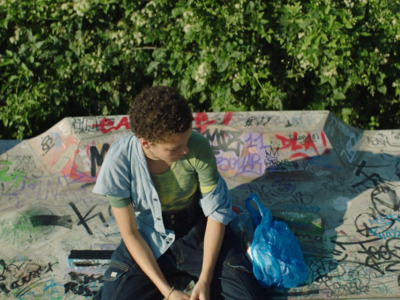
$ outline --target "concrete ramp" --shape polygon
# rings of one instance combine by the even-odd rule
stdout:
[[[400,130],[364,131],[347,126],[329,112],[324,111],[306,112],[277,112],[195,113],[193,127],[208,139],[214,150],[220,172],[227,181],[234,203],[244,206],[243,201],[250,193],[257,193],[276,218],[287,222],[298,238],[308,265],[310,276],[302,286],[287,290],[273,290],[275,299],[285,299],[375,299],[400,298]],[[91,192],[104,158],[111,144],[120,137],[130,134],[127,116],[66,118],[41,135],[25,141],[0,141],[0,148],[3,152],[0,156],[0,299],[80,299],[91,298],[101,285],[103,271],[107,267],[109,255],[121,239],[108,202]]]

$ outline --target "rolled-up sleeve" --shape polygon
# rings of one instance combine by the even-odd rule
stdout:
[[[206,217],[210,217],[214,220],[218,222],[222,223],[226,225],[233,219],[235,215],[232,209],[232,203],[229,194],[227,186],[223,178],[219,175],[218,183],[214,189],[204,197],[200,199],[200,205]]]

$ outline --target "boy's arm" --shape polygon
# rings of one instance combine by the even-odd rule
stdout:
[[[117,208],[113,207],[112,209],[120,231],[123,240],[130,254],[139,266],[160,291],[162,295],[167,298],[171,290],[171,287],[164,276],[153,254],[151,249],[142,237],[137,228],[135,213],[132,205],[125,206],[127,207]],[[189,299],[189,297],[179,291],[174,291],[172,297],[172,293],[168,299],[173,299],[180,294],[182,294],[178,299]]]
[[[194,288],[190,299],[209,299],[210,295],[210,285],[213,278],[214,270],[217,259],[218,259],[225,231],[225,225],[208,217],[207,222],[206,230],[204,240],[204,248],[202,270],[199,279]]]

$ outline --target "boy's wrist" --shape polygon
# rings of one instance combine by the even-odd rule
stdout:
[[[174,290],[176,289],[172,286],[168,286],[170,285],[166,286],[161,289],[159,289],[159,290],[164,297],[164,299],[168,299],[168,297],[173,290]]]
[[[211,272],[205,272],[207,273],[202,272],[199,277],[198,281],[201,282],[202,282],[207,285],[210,285],[212,281],[212,275],[210,274],[206,274]]]
[[[167,295],[165,298],[167,300],[170,298],[171,294],[175,291],[175,288],[176,287],[172,286]]]

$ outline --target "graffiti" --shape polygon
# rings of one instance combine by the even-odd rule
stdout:
[[[373,147],[379,147],[381,148],[389,146],[392,147],[400,147],[400,133],[396,132],[391,132],[389,136],[388,135],[383,133],[378,132],[372,137],[368,136],[367,139],[368,143]]]
[[[65,294],[70,292],[75,295],[79,295],[87,297],[95,295],[97,291],[98,287],[103,281],[103,275],[93,275],[95,274],[90,275],[82,273],[71,272],[68,274],[70,277],[70,281],[64,284],[65,290]]]
[[[0,171],[0,181],[6,182],[7,181],[11,181],[18,180],[25,177],[27,174],[24,172],[19,170],[15,170],[8,176],[6,175],[9,170],[12,163],[11,161],[6,161],[0,160],[0,165],[3,165],[3,167]]]
[[[36,294],[38,295],[42,294],[43,296],[48,295],[48,298],[53,299],[60,299],[64,296],[65,296],[64,290],[64,286],[61,284],[57,283],[52,279],[43,282],[42,292],[40,294],[40,289]],[[28,292],[24,293],[24,296],[31,296],[29,295],[35,296],[35,295],[32,288],[28,294]]]
[[[277,155],[277,149],[275,153],[272,152],[272,148],[271,147],[271,151],[266,150],[266,156],[264,160],[266,171],[273,170],[280,170],[279,167],[279,163]]]
[[[312,194],[301,192],[297,192],[293,194],[291,198],[291,202],[299,204],[311,204],[313,201],[314,197]]]
[[[379,238],[385,239],[393,237],[400,237],[400,227],[397,226],[398,220],[397,221],[398,216],[397,215],[393,216],[389,215],[387,216],[379,215],[378,217],[369,219],[369,223],[373,226],[369,228],[369,232],[374,236],[381,237]]]
[[[347,295],[356,295],[360,293],[368,294],[372,288],[372,281],[367,272],[361,265],[349,263],[348,264],[338,265],[337,264],[336,268],[329,273],[318,278],[318,282],[322,283],[329,291],[329,293],[325,289],[325,293],[327,293],[332,297],[337,297]]]
[[[309,273],[309,277],[311,281],[314,281],[321,284],[321,283],[328,282],[331,278],[332,277],[331,272],[335,271],[337,268],[337,263],[333,262],[333,261],[326,258],[315,258],[307,260],[307,265]]]
[[[379,233],[379,228],[377,227],[371,227],[370,224],[370,220],[376,219],[376,213],[373,209],[369,209],[372,211],[370,212],[366,212],[359,214],[355,220],[355,225],[357,232],[358,233],[366,237],[370,237],[370,232],[374,231],[377,236]],[[381,227],[380,229],[386,230]]]
[[[31,155],[27,155],[19,154],[21,155],[16,154],[18,155],[6,155],[7,158],[6,161],[12,162],[12,167],[14,170],[18,170],[27,173],[31,174],[36,177],[43,175],[43,171],[38,169],[33,156]]]
[[[375,243],[381,239],[379,238],[372,238],[367,240],[350,242],[331,241],[340,248],[335,248],[333,253],[338,261],[345,261],[348,257],[350,252],[347,247],[356,246],[356,249],[350,251],[365,255],[364,265],[373,269],[381,274],[385,274],[385,272],[400,272],[400,239],[396,238],[391,238],[381,245],[375,245]],[[370,247],[366,245],[371,244]]]
[[[48,215],[38,215],[34,216],[30,216],[29,218],[31,223],[33,227],[42,226],[59,226],[64,227],[70,229],[72,229],[72,220],[70,216],[66,216]]]
[[[108,265],[112,254],[114,250],[71,250],[71,251],[68,257],[68,261],[70,266],[74,268],[90,267],[97,266],[101,266]]]
[[[89,216],[96,207],[97,205],[92,206],[87,213],[83,216],[82,215],[74,203],[70,202],[69,204],[77,216],[79,220],[78,225],[83,225],[89,235],[93,235],[92,231],[87,223],[87,222],[96,217],[100,217],[99,218],[104,226],[104,227],[108,227],[109,226],[105,219],[104,215],[100,212],[97,213],[91,216]]]
[[[70,272],[67,276],[70,277],[67,282],[61,284],[52,278],[48,279],[43,278],[35,281],[20,290],[16,295],[20,299],[64,299],[68,294],[68,300],[72,295],[76,296],[81,296],[85,298],[94,296],[99,288],[103,281],[103,275]]]
[[[234,175],[233,176],[245,174],[252,175],[262,175],[264,171],[264,162],[259,151],[268,148],[268,146],[264,145],[263,135],[261,133],[257,134],[250,133],[246,135],[242,135],[240,132],[230,131],[221,132],[216,129],[211,135],[207,129],[205,133],[207,138],[212,142],[212,146],[216,154],[221,154],[216,156],[219,169],[224,172],[233,173],[229,171],[233,171]],[[221,152],[230,152],[228,151],[234,152],[235,156],[227,156],[222,154]]]
[[[47,154],[55,145],[55,142],[51,134],[43,138],[42,142],[41,143],[42,150],[43,152],[43,156]]]
[[[218,113],[194,113],[193,128],[207,139],[215,155],[218,169],[226,181],[234,204],[243,206],[243,200],[251,193],[256,193],[271,210],[274,218],[287,222],[296,236],[307,260],[310,278],[300,286],[286,291],[274,291],[274,295],[303,299],[308,297],[327,298],[396,298],[400,284],[400,153],[400,130],[365,132],[349,127],[328,113],[292,112],[271,112]],[[111,253],[119,244],[121,237],[107,198],[92,193],[93,187],[112,143],[130,130],[128,116],[96,117],[68,118],[42,135],[9,148],[0,156],[0,253],[0,298],[15,297],[19,299],[79,299],[92,298],[103,282],[103,273],[108,264]],[[26,258],[27,253],[31,257],[51,257],[57,254],[57,263],[40,263]]]
[[[327,190],[334,193],[340,193],[341,195],[348,194],[349,190],[347,186],[346,187],[347,178],[346,178],[339,173],[335,172],[330,173],[327,177],[326,175],[326,180],[324,180],[321,184],[322,187]]]
[[[89,185],[93,185],[96,181],[96,177],[93,176],[87,172],[82,170],[82,167],[80,167],[75,163],[69,168],[69,173],[64,176],[69,176],[69,180],[72,182],[78,183],[82,183],[82,187]],[[90,167],[91,170],[92,166],[95,170],[94,172],[97,172],[96,161],[95,159],[93,166],[92,164]],[[90,160],[88,164],[91,164]],[[100,156],[101,158],[101,154],[100,152]],[[100,164],[100,159],[99,162]]]
[[[378,247],[374,245],[365,248],[365,243],[358,243],[363,248],[357,253],[366,254],[365,265],[370,267],[384,274],[384,271],[389,272],[396,272],[400,271],[400,239],[394,238],[386,240],[385,244]]]
[[[241,188],[245,191],[248,191],[249,194],[254,193],[258,194],[261,198],[265,195],[269,195],[270,191],[271,193],[271,188],[268,184],[252,183],[245,183],[247,184],[243,184]]]
[[[297,161],[290,161],[286,159],[281,161],[280,161],[276,158],[274,158],[268,157],[265,161],[266,168],[268,172],[289,172],[301,170],[300,165]]]
[[[259,150],[267,149],[268,148],[273,148],[269,146],[264,144],[264,138],[263,133],[257,133],[259,134],[252,133],[248,133],[248,135],[244,142],[245,143],[249,145],[248,148],[252,148],[255,147]]]
[[[302,158],[306,158],[315,155],[319,155],[323,153],[328,153],[326,138],[324,133],[322,132],[318,135],[309,133],[305,136],[298,136],[298,132],[294,132],[293,135],[287,138],[283,136],[279,135],[275,135],[276,138],[281,141],[282,147],[279,148],[280,151],[286,149],[288,149],[296,153],[294,153],[289,156],[289,159]],[[322,153],[319,151],[315,141],[315,140],[320,138],[324,149]],[[312,148],[313,153],[307,152]]]
[[[199,132],[203,134],[206,130],[209,125],[214,124],[221,124],[216,120],[209,120],[208,114],[200,112],[195,114],[194,119],[194,124],[195,122],[194,128],[199,129]],[[222,124],[226,125],[228,125],[233,117],[233,113],[231,112],[226,112],[223,117]]]
[[[91,133],[89,132],[95,133],[99,131],[99,127],[97,125],[97,117],[94,118],[90,117],[80,118],[75,117],[73,120],[72,124],[72,128],[75,133]]]
[[[246,127],[263,126],[263,127],[269,123],[272,119],[272,117],[270,116],[260,116],[262,117],[256,116],[249,116],[245,122],[244,126]]]
[[[194,117],[195,127],[196,128],[200,129],[200,133],[204,133],[204,132],[210,124],[215,124],[216,122],[216,120],[208,120],[208,115],[205,113],[196,113]]]
[[[13,162],[9,161],[0,160],[0,166],[4,167],[0,170],[0,182],[8,182],[13,181],[12,185],[6,193],[10,192],[9,191],[18,189],[18,188],[24,180],[27,174],[25,172],[18,170],[14,169],[7,177],[7,173],[8,173],[12,164],[12,163]]]
[[[234,171],[234,176],[245,174],[263,175],[263,162],[259,154],[255,153],[256,154],[250,154],[238,157],[230,157],[228,158],[221,156],[216,157],[218,167],[220,171],[225,172]]]
[[[279,159],[279,153],[280,147],[275,147],[270,146],[265,148],[265,157],[264,161],[266,169],[266,172],[288,172],[303,171],[306,167],[304,162],[300,160]]]
[[[36,199],[36,201],[45,202],[49,200],[56,202],[65,199],[69,201],[72,200],[79,202],[80,200],[88,197],[88,192],[80,182],[76,179],[72,179],[67,176],[44,176],[40,178],[25,178],[21,181],[21,185],[17,190],[7,193],[7,196],[15,197],[16,201],[16,207],[20,208],[32,199]]]
[[[2,292],[3,293],[8,294],[13,290],[24,287],[33,281],[39,278],[48,273],[53,272],[53,263],[48,263],[47,265],[43,265],[27,261],[27,262],[6,264],[6,262],[2,259],[0,259],[0,296]]]
[[[240,151],[243,144],[240,138],[242,132],[236,131],[229,131],[216,129],[211,133],[208,128],[203,134],[209,141],[212,148],[216,156],[222,152],[227,152],[232,151],[238,156],[240,155]]]
[[[102,118],[99,124],[94,124],[93,127],[98,127],[103,134],[107,133],[111,131],[116,131],[120,129],[121,127],[125,127],[126,130],[129,130],[130,128],[128,117],[122,117],[118,124],[115,127],[115,121],[109,118]]]
[[[363,160],[356,170],[355,175],[358,176],[363,175],[364,179],[357,183],[352,185],[353,188],[364,184],[369,188],[373,188],[371,195],[371,200],[373,207],[371,207],[371,212],[362,213],[357,217],[356,222],[357,231],[365,236],[373,235],[381,238],[398,237],[396,226],[393,228],[395,222],[399,217],[400,201],[396,191],[386,184],[379,174],[376,173],[368,174],[362,170],[367,167],[365,159]],[[366,185],[368,182],[373,184],[371,185]]]
[[[383,231],[383,232],[376,234],[381,238],[385,239],[389,238],[396,237],[400,238],[400,232],[398,228],[396,226],[393,230],[387,231]],[[372,234],[376,235],[375,232],[372,232]]]
[[[100,154],[96,146],[94,146],[90,147],[91,167],[91,176],[94,177],[96,176],[96,163],[99,168],[102,164],[105,156],[110,147],[110,145],[106,143],[104,144],[103,145]]]
[[[378,213],[382,216],[388,216],[395,217],[395,219],[399,219],[399,213],[400,203],[399,198],[396,192],[392,188],[385,186],[378,186],[372,191],[371,195],[371,199],[373,206]]]
[[[360,139],[361,139],[362,135],[356,136],[356,134],[352,133],[348,133],[348,139],[345,145],[343,150],[341,152],[341,156],[343,156],[344,155],[349,163],[352,163],[354,159],[357,152],[356,146]]]
[[[372,208],[370,208],[370,212],[366,212],[359,214],[355,220],[355,225],[358,233],[366,237],[372,236],[376,236],[380,238],[385,239],[391,237],[398,237],[400,233],[400,228],[396,227],[399,220],[398,212],[399,211],[395,210],[385,211],[383,215],[381,208],[380,210],[378,206],[379,211]],[[381,204],[386,208],[388,204],[384,200]],[[392,211],[393,214],[389,213]]]
[[[357,183],[352,185],[353,189],[354,188],[360,185],[363,185],[369,182],[372,182],[373,185],[371,186],[367,186],[367,188],[375,187],[378,186],[384,182],[384,181],[380,176],[379,174],[375,173],[369,175],[362,171],[366,166],[366,162],[367,161],[363,160],[356,170],[355,175],[355,176],[360,177],[358,176],[363,175],[365,178],[361,181]]]
[[[374,299],[379,298],[383,295],[390,292],[390,289],[384,281],[384,277],[394,279],[394,275],[388,275],[377,277],[375,273],[370,271],[371,269],[355,262],[343,262],[339,264],[333,263],[326,259],[314,259],[308,262],[310,277],[316,280],[310,285],[320,291],[320,296],[327,296],[335,299],[344,297],[347,299],[356,298],[360,293],[364,294],[366,299]]]
[[[275,196],[279,196],[281,197],[290,195],[295,192],[296,188],[296,183],[293,181],[287,178],[279,177],[275,177],[274,182],[272,184],[272,189],[271,194]]]
[[[39,201],[46,201],[51,198],[56,199],[59,197],[65,195],[61,191],[66,183],[69,186],[72,182],[68,182],[68,178],[63,177],[54,178],[57,183],[56,187],[53,184],[54,177],[49,176],[45,176],[41,178],[23,178],[20,182],[19,188],[11,192],[7,192],[7,196],[13,196],[17,200],[16,205],[17,209],[23,207],[24,203],[28,201],[33,198]],[[72,192],[69,196],[75,195]]]

